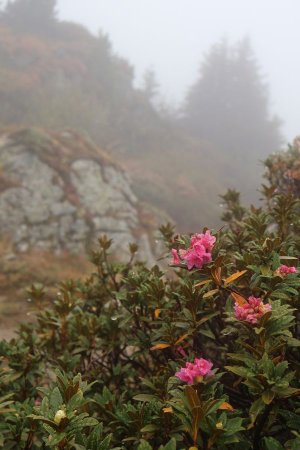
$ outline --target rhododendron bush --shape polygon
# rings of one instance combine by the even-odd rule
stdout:
[[[28,293],[37,310],[36,323],[20,325],[16,339],[0,342],[1,371],[0,418],[0,449],[65,449],[88,450],[123,449],[149,450],[220,449],[285,449],[296,450],[300,448],[300,393],[299,370],[300,322],[299,305],[300,207],[298,198],[286,188],[281,190],[271,184],[263,189],[268,199],[263,207],[246,209],[239,205],[237,192],[231,191],[224,195],[224,220],[229,223],[220,230],[198,229],[196,234],[176,235],[170,225],[160,228],[166,247],[163,263],[150,268],[138,261],[138,248],[133,244],[129,245],[129,263],[114,263],[110,257],[110,240],[106,237],[100,237],[98,247],[89,256],[96,269],[87,280],[67,281],[59,286],[56,299],[50,302],[41,286],[32,286]]]

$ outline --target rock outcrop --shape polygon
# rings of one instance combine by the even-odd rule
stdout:
[[[31,248],[39,248],[59,252],[63,250],[82,252],[89,248],[99,235],[106,233],[114,240],[113,249],[121,259],[128,251],[128,242],[136,242],[140,245],[140,258],[154,261],[148,230],[141,222],[139,201],[133,192],[127,175],[103,152],[89,140],[72,131],[53,132],[37,129],[16,129],[0,133],[0,235],[11,237],[15,250],[19,252],[24,252]]]

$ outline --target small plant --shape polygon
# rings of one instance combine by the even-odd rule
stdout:
[[[94,418],[90,417],[86,409],[88,402],[84,397],[84,394],[91,386],[82,381],[80,373],[71,380],[65,375],[58,371],[57,374],[57,386],[47,389],[38,389],[44,395],[40,405],[35,407],[35,413],[28,417],[43,424],[43,428],[48,435],[44,440],[47,445],[51,448],[67,449],[76,444],[84,444],[86,437],[92,433],[93,439],[88,441],[86,449],[93,450],[92,440],[97,438],[96,432],[91,430],[98,425],[98,421]],[[98,428],[99,433],[98,437],[102,436]],[[109,439],[106,440],[109,445]]]

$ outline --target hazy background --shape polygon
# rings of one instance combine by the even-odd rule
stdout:
[[[203,59],[204,55],[215,42],[226,36],[232,41],[237,41],[246,35],[251,38],[252,46],[264,76],[270,87],[270,108],[284,120],[283,131],[285,140],[290,141],[299,133],[300,87],[299,79],[300,67],[299,53],[300,33],[299,21],[300,15],[300,1],[294,0],[146,0],[58,0],[59,14],[61,18],[85,24],[94,34],[100,29],[108,34],[116,52],[129,60],[135,68],[136,83],[140,85],[144,72],[150,67],[154,69],[161,87],[161,92],[168,102],[176,105],[182,100],[188,88],[196,78],[200,63]]]

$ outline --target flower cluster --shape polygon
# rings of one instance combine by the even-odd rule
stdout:
[[[195,267],[196,268],[201,269],[203,265],[212,261],[212,257],[211,253],[216,239],[208,229],[205,233],[196,234],[191,237],[190,246],[187,250],[180,249],[179,252],[175,249],[172,249],[173,264],[179,264],[183,261],[185,261],[189,270]]]
[[[187,362],[185,368],[181,368],[178,372],[174,373],[176,377],[190,385],[196,382],[204,376],[212,374],[211,369],[213,365],[210,361],[202,358],[195,358],[194,363]]]
[[[287,275],[291,273],[297,273],[297,268],[293,266],[291,267],[285,265],[281,265],[276,271],[276,274],[283,276]]]
[[[253,296],[250,296],[247,303],[241,305],[235,302],[235,317],[239,320],[248,322],[252,324],[256,324],[259,318],[261,318],[264,314],[272,309],[272,306],[269,304],[264,304],[261,298],[257,298]]]

